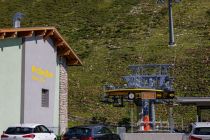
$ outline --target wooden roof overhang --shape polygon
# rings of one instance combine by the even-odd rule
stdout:
[[[29,28],[16,28],[4,29],[0,29],[0,40],[8,38],[25,37],[32,37],[33,35],[43,37],[44,40],[46,40],[49,38],[51,38],[53,40],[54,44],[57,48],[57,55],[60,56],[65,57],[67,61],[67,65],[72,66],[78,65],[82,65],[82,62],[73,50],[63,38],[56,28],[54,27],[33,27]]]

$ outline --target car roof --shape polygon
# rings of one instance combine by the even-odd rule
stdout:
[[[196,122],[192,125],[195,127],[210,127],[210,122]]]
[[[68,129],[77,128],[90,128],[91,129],[97,127],[106,127],[103,125],[99,124],[95,124],[93,125],[83,125],[71,127]]]
[[[29,123],[25,123],[21,124],[17,124],[9,126],[11,127],[25,127],[34,128],[39,125],[40,125],[42,124]]]

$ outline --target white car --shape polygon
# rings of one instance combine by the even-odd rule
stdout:
[[[1,140],[56,140],[56,136],[53,132],[49,131],[47,127],[43,125],[39,124],[18,124],[20,125],[15,125],[7,128],[7,129],[1,136]]]
[[[191,124],[190,129],[189,140],[210,140],[210,122],[198,122]]]

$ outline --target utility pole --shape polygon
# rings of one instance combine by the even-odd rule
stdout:
[[[169,46],[171,47],[175,46],[174,35],[173,19],[172,10],[172,0],[168,0],[168,10],[169,14],[168,12],[169,16]]]
[[[173,0],[168,0],[168,9],[169,23],[169,45],[170,47],[174,47],[176,44],[175,45],[174,32],[173,17],[172,10],[172,6]],[[164,0],[157,0],[157,3],[163,3],[166,1]],[[177,3],[181,2],[181,0],[174,0],[175,3]]]

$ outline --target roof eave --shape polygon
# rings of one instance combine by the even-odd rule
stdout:
[[[55,27],[33,27],[29,28],[16,28],[4,29],[0,29],[0,39],[12,38],[21,37],[32,37],[34,33],[35,36],[39,36],[43,37],[44,40],[47,40],[50,36],[54,42],[55,46],[57,47],[58,53],[63,52],[58,56],[68,57],[67,65],[70,66],[81,66],[82,64],[82,62],[74,51],[68,44],[61,35]]]

